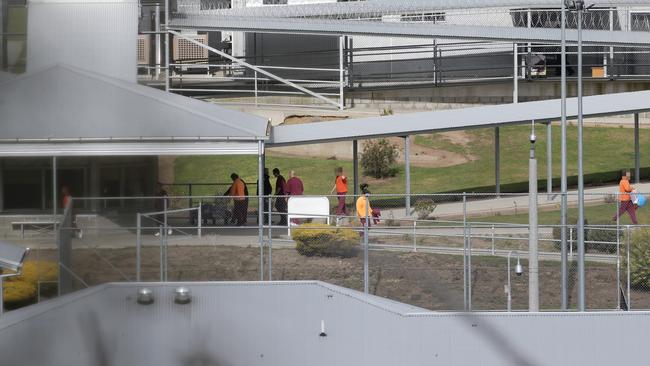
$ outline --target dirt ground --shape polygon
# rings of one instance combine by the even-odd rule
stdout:
[[[381,252],[371,251],[370,256],[370,293],[433,310],[461,310],[463,306],[463,284],[462,256],[396,252]],[[260,248],[213,246],[209,247],[170,247],[168,251],[168,281],[214,281],[259,280]],[[309,258],[301,256],[293,249],[279,249],[273,251],[273,280],[320,280],[362,291],[363,264],[362,255],[346,259],[313,257]],[[78,249],[73,252],[72,270],[89,285],[115,281],[135,280],[135,248],[104,250]],[[472,257],[472,306],[474,310],[504,310],[506,306],[506,295],[503,288],[507,280],[505,258],[493,257]],[[616,273],[614,265],[587,263],[587,309],[615,309],[617,304]],[[540,262],[540,303],[542,309],[558,309],[560,305],[560,270],[558,262]],[[142,276],[143,281],[159,281],[160,254],[157,248],[144,248],[142,254],[143,261]],[[519,277],[512,276],[513,309],[526,309],[528,296],[527,292],[528,278],[525,274]],[[634,308],[650,308],[650,292],[635,291],[632,296]],[[576,306],[576,275],[572,268],[570,305]],[[45,250],[40,253],[40,259],[55,259],[55,252]]]

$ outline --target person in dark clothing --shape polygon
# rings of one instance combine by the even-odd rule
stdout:
[[[164,189],[162,184],[158,183],[156,191],[156,197],[154,204],[155,211],[159,212],[167,210],[170,208],[170,204],[168,192]],[[158,227],[164,224],[164,214],[158,214],[154,216],[155,221],[155,225]],[[159,236],[160,232],[157,228],[154,233],[155,236]],[[168,227],[168,235],[172,235],[172,229]]]
[[[280,213],[280,220],[278,225],[287,225],[287,218],[286,214],[287,210],[287,198],[285,197],[286,193],[286,181],[284,177],[280,173],[278,168],[273,168],[273,174],[276,179],[275,194],[277,196],[275,200],[275,207],[277,212]]]
[[[270,180],[269,171],[267,167],[264,170],[263,201],[263,223],[268,225],[268,214],[270,205],[269,204],[269,198],[273,193],[273,189]],[[259,179],[257,182],[259,188]],[[258,193],[256,191],[256,196]]]

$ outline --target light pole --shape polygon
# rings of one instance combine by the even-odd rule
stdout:
[[[515,267],[515,274],[520,277],[523,273],[523,267],[520,263],[520,259],[518,251],[509,251],[507,257],[507,290],[506,288],[507,296],[507,311],[510,312],[512,305],[512,298],[511,275],[511,262],[510,260],[513,253],[517,253],[517,263]]]
[[[566,133],[567,135],[566,99],[567,96],[566,75],[566,0],[562,0],[561,13],[561,223],[561,298],[561,310],[567,310],[568,304],[568,267],[567,234],[566,230],[567,224],[567,142]]]
[[[539,312],[539,288],[538,253],[538,221],[537,214],[538,198],[537,175],[537,162],[535,154],[535,148],[536,136],[534,130],[534,120],[532,123],[532,131],[530,136],[530,140],[529,177],[529,312]]]

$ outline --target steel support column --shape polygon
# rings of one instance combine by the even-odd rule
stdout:
[[[169,93],[170,85],[170,76],[171,78],[170,71],[171,71],[170,66],[170,57],[169,50],[170,46],[169,42],[170,40],[169,25],[169,11],[170,9],[169,4],[169,0],[165,0],[165,15],[164,13],[165,22],[164,26],[165,28],[165,39],[164,44],[165,50],[165,91]]]
[[[501,194],[500,185],[500,131],[498,125],[494,131],[494,145],[495,175],[495,192],[497,196]]]
[[[56,220],[57,213],[58,197],[57,170],[57,158],[55,155],[52,159],[52,192],[53,198],[52,196],[53,206],[53,220]]]
[[[639,121],[639,114],[635,112],[634,117],[634,133],[635,155],[635,183],[640,183],[640,147],[639,126],[640,128]]]
[[[578,76],[577,96],[578,108],[578,221],[577,225],[578,255],[578,311],[585,311],[585,251],[584,212],[584,181],[583,158],[583,103],[582,68],[583,64],[582,53],[582,26],[584,5],[584,1],[576,1],[578,37],[578,66]]]
[[[260,281],[264,281],[264,250],[263,227],[263,222],[264,218],[263,209],[264,181],[264,142],[260,140],[258,143],[258,188],[257,192],[258,198],[258,236],[260,251]]]
[[[407,216],[411,215],[410,214],[411,208],[411,183],[410,160],[410,137],[405,135],[404,140],[404,148],[405,170],[405,211]]]
[[[344,75],[344,58],[345,40],[345,36],[339,36],[339,109],[342,110],[345,108],[344,89],[345,84]]]
[[[352,148],[353,162],[353,175],[354,187],[354,191],[355,201],[358,196],[359,194],[359,188],[358,188],[360,183],[359,180],[358,157],[358,140],[353,140]]]
[[[552,125],[549,121],[547,124],[547,139],[546,143],[547,151],[547,190],[548,196],[546,197],[550,200],[553,189],[552,180],[553,176],[552,163]]]
[[[518,86],[518,76],[519,72],[518,70],[519,66],[518,55],[518,47],[517,43],[513,43],[513,103],[518,103],[518,93],[519,95]]]
[[[538,223],[537,212],[538,198],[537,175],[537,162],[535,154],[535,144],[536,138],[533,130],[530,139],[531,142],[529,164],[529,312],[539,312],[539,282],[538,259]]]
[[[560,238],[561,244],[561,310],[567,310],[568,306],[568,264],[567,241],[567,150],[567,136],[566,99],[567,95],[566,74],[566,4],[564,0],[561,0],[561,216],[560,220],[561,224],[561,234]]]
[[[161,28],[160,5],[156,3],[154,13],[154,26],[155,34],[154,38],[155,46],[154,44],[155,56],[155,76],[157,80],[160,76],[162,59],[161,44],[161,34],[160,36]]]

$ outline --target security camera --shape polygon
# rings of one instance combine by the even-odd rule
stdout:
[[[533,133],[532,133],[529,138],[531,144],[534,144],[536,141],[536,135]]]
[[[515,267],[515,273],[517,276],[521,276],[523,273],[523,266],[518,262],[516,266]]]

